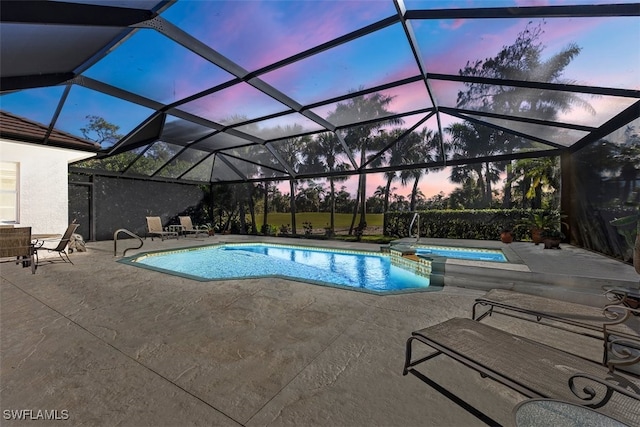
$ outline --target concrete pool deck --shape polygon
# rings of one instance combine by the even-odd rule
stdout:
[[[490,286],[554,294],[573,300],[590,299],[601,293],[600,285],[609,283],[638,285],[638,276],[631,266],[564,244],[560,252],[521,242],[505,245],[499,242],[450,242],[505,247],[530,271],[517,271],[528,278],[524,284],[491,270],[476,284],[458,270],[483,267],[446,264],[452,280],[440,291],[381,296],[280,279],[254,279],[206,283],[193,281],[115,262],[112,241],[88,243],[88,252],[70,254],[74,264],[42,265],[35,275],[16,265],[2,264],[0,291],[0,404],[3,425],[112,425],[137,426],[242,425],[246,426],[315,425],[342,426],[485,425],[451,401],[413,376],[401,376],[405,342],[412,331],[455,317],[470,317],[472,302]],[[524,397],[448,359],[438,357],[429,362],[435,380],[501,424],[511,424],[511,410]],[[598,341],[494,315],[484,322],[599,361],[602,346]],[[143,248],[127,254],[228,241],[252,241],[256,238],[241,236],[216,236],[212,238],[145,241]],[[7,421],[6,410],[57,411],[61,421]],[[377,250],[379,245],[270,238],[259,240],[292,244]],[[132,241],[120,241],[119,255]],[[536,290],[534,275],[543,278]]]

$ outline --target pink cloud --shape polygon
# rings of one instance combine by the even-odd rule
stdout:
[[[441,21],[440,25],[441,25],[442,28],[452,30],[456,30],[464,25],[467,20],[465,19],[455,19],[451,21]]]

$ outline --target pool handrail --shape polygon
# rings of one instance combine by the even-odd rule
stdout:
[[[411,232],[413,228],[414,222],[416,221],[416,217],[418,219],[417,226],[416,243],[419,241],[420,237],[420,219],[419,221],[420,216],[418,212],[415,212],[409,227],[409,235],[411,238]]]
[[[114,239],[114,256],[117,256],[117,237],[120,232],[124,233],[134,238],[136,238],[140,241],[140,245],[137,247],[131,247],[124,250],[122,256],[126,256],[126,252],[132,249],[140,249],[143,245],[144,243],[141,237],[140,237],[134,233],[126,229],[122,228],[115,231],[114,234],[113,241]]]

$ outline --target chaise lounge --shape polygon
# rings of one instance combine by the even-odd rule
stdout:
[[[151,236],[152,242],[154,237],[160,237],[162,241],[169,238],[178,238],[179,236],[178,232],[169,231],[165,230],[162,225],[161,218],[157,216],[151,217],[146,217],[147,225],[147,236]]]
[[[67,262],[73,264],[66,251],[72,236],[80,224],[73,222],[67,226],[67,228],[55,247],[48,247],[43,245],[48,242],[45,240],[41,240],[35,243],[34,247],[35,249],[35,257],[37,266],[45,262],[49,263],[58,262]],[[45,259],[41,260],[37,253],[45,251],[48,253],[58,253],[60,260]]]
[[[462,407],[490,424],[496,423],[485,415],[479,416],[478,411],[436,383],[425,373],[416,369],[418,365],[428,365],[428,361],[441,354],[445,355],[480,373],[484,377],[489,377],[529,398],[548,398],[561,400],[593,408],[606,415],[631,425],[640,425],[640,379],[609,372],[605,367],[562,351],[470,319],[454,318],[439,324],[415,331],[407,341],[403,375],[410,373],[426,383],[455,399]],[[414,343],[424,344],[432,352],[426,356],[413,359]]]
[[[603,364],[612,370],[620,368],[640,375],[640,315],[640,310],[633,309],[620,304],[609,304],[601,308],[573,303],[500,289],[493,289],[483,296],[476,299],[472,309],[472,319],[479,321],[486,317],[496,313],[521,319],[539,322],[546,325],[602,340],[604,348],[603,357]],[[489,307],[484,313],[479,313],[479,307]]]
[[[203,235],[207,237],[209,236],[209,232],[207,226],[200,226],[194,227],[190,216],[179,216],[180,225],[185,236],[192,235],[195,237],[198,237],[198,235]]]

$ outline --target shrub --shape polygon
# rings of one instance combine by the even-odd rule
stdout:
[[[302,224],[303,226],[305,236],[306,235],[311,235],[313,230],[312,222],[306,221]]]
[[[498,240],[502,231],[507,228],[513,231],[514,239],[521,240],[529,237],[528,230],[515,226],[522,222],[522,218],[528,216],[532,210],[518,209],[485,209],[481,210],[433,210],[418,212],[420,216],[420,237],[489,240]],[[415,212],[390,212],[385,214],[385,222],[384,235],[399,238],[409,236],[409,228]],[[533,210],[536,213],[543,213],[559,218],[559,212],[553,211]]]

